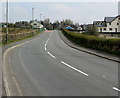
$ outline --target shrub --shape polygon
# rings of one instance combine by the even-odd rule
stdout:
[[[109,39],[101,38],[96,36],[88,35],[84,34],[76,33],[75,32],[64,29],[63,32],[63,34],[71,40],[75,42],[75,43],[85,47],[88,47],[94,49],[105,51],[111,53],[113,53],[119,55],[120,53],[120,39]]]
[[[91,25],[90,24],[87,28],[87,32],[85,34],[93,35],[98,36],[99,35],[98,30],[95,26]]]

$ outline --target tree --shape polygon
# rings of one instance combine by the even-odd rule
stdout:
[[[73,24],[73,21],[69,19],[66,19],[65,22],[66,26],[67,25]]]
[[[65,26],[65,21],[63,19],[60,23],[60,27],[59,25],[60,29],[61,29],[65,28],[66,24]]]
[[[59,29],[60,25],[60,24],[58,20],[56,20],[53,24],[53,29]]]
[[[51,19],[47,18],[44,20],[44,24],[50,24],[50,20]]]
[[[79,26],[79,23],[75,23],[76,26]]]
[[[87,28],[86,34],[93,35],[97,36],[99,33],[98,34],[98,30],[95,26],[91,25],[88,25]]]

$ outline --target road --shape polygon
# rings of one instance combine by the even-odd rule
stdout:
[[[20,45],[13,48],[9,51],[6,54],[6,59],[7,65],[5,69],[7,74],[6,75],[6,81],[7,89],[10,94],[14,96],[14,95],[35,96],[117,96],[119,91],[119,89],[117,89],[118,85],[118,63],[113,61],[112,61],[102,58],[89,54],[76,50],[67,46],[61,39],[57,31],[53,30],[55,31],[46,31],[31,41]]]

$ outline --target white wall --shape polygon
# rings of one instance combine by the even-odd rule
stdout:
[[[119,21],[117,17],[115,20],[111,22],[111,26],[108,22],[107,25],[107,27],[98,27],[100,33],[100,28],[102,28],[102,32],[116,32],[115,28],[117,28],[117,32],[120,32],[120,19]],[[111,28],[112,28],[112,30],[108,30]],[[116,24],[119,23],[119,25]],[[106,28],[106,30],[103,29]],[[119,18],[120,18],[120,17],[119,16]]]
[[[120,32],[120,19],[118,19],[118,24],[119,22],[118,28],[118,32]],[[120,18],[120,17],[119,16],[119,18]]]

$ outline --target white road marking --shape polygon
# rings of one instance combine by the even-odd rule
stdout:
[[[6,79],[5,77],[4,79],[6,90],[6,92],[7,96],[11,96],[10,91],[7,80]]]
[[[47,51],[47,48],[45,46],[45,51]]]
[[[49,40],[51,36],[51,33],[48,39],[45,44],[45,48],[46,47]]]
[[[48,39],[45,44],[45,47],[44,47],[47,52],[47,48],[46,47],[51,35],[51,33]],[[48,51],[47,53],[53,58],[55,59],[55,56],[53,55]]]
[[[4,79],[3,77],[5,84],[5,88],[7,95],[8,96],[12,96],[10,92],[10,89],[8,85],[8,82],[5,75],[7,75],[5,72],[5,67],[7,54],[8,52],[17,47],[21,46],[34,40],[36,39],[32,39],[32,40],[19,44],[11,47],[6,50],[3,56],[3,68],[4,74],[3,72]],[[16,90],[19,92],[19,89]],[[20,93],[20,95],[21,95],[21,94]]]
[[[120,92],[120,89],[119,89],[115,87],[113,87],[113,89],[119,92]]]
[[[81,71],[74,67],[69,65],[69,64],[66,63],[62,61],[60,62],[65,65],[78,72],[86,76],[90,76],[88,74],[82,71]]]
[[[50,52],[46,52],[52,57],[55,58],[55,56],[53,56]]]
[[[48,42],[50,38],[52,33],[51,33],[48,39],[45,44],[45,48],[46,47]]]
[[[46,44],[45,42],[45,46],[46,48]]]
[[[20,86],[17,82],[16,78],[14,77],[12,77],[13,80],[15,85],[16,85],[18,92],[19,92],[19,96],[23,96],[23,94],[20,88]]]

